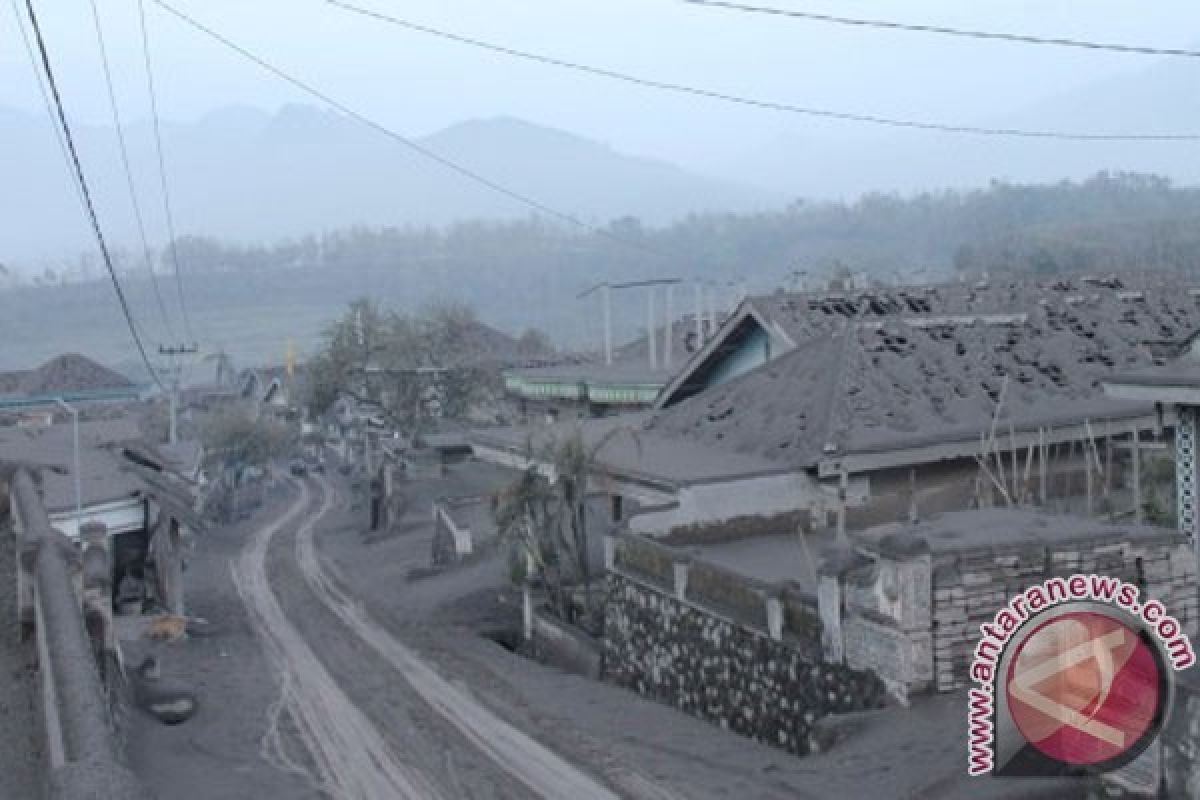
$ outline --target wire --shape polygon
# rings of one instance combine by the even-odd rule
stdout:
[[[23,14],[20,9],[19,0],[9,0],[14,15],[17,28],[21,36],[27,56],[41,95],[48,118],[58,143],[67,177],[80,206],[80,210],[86,212],[83,196],[75,179],[65,141],[57,122],[51,98],[35,53],[26,30]]]
[[[168,250],[172,263],[179,304],[186,334],[194,343],[196,338],[191,324],[186,302],[180,260],[178,255],[177,240],[170,198],[160,126],[160,118],[158,110],[147,26],[143,0],[138,0],[138,7],[144,63],[146,74],[152,120],[152,127],[155,145],[164,215],[168,236]]]
[[[663,81],[559,59],[488,42],[433,28],[335,0],[326,0],[327,4],[349,12],[377,19],[406,29],[514,57],[654,89],[696,96],[773,111],[891,127],[959,134],[1078,141],[1200,141],[1200,133],[1162,134],[1075,133],[1066,131],[973,126],[939,122],[885,117],[871,114],[807,107],[787,103],[751,98],[693,86]]]
[[[841,25],[933,34],[1025,44],[1054,46],[1142,55],[1200,58],[1200,51],[1180,48],[1166,48],[1101,42],[1054,37],[1043,37],[1003,32],[992,32],[922,24],[908,24],[885,20],[843,17],[804,11],[750,5],[722,0],[679,0],[688,4],[750,13],[794,18]]]
[[[85,202],[85,208],[103,259],[116,293],[125,320],[143,363],[153,380],[162,391],[166,390],[152,365],[139,335],[128,303],[113,264],[112,259],[99,222],[65,112],[33,4],[33,0],[24,0],[56,113],[79,187]]]
[[[558,210],[527,195],[507,187],[429,149],[357,111],[311,85],[277,67],[177,9],[163,0],[152,0],[155,4],[195,29],[214,39],[226,47],[279,78],[393,140],[419,155],[495,192],[545,214],[625,246],[655,255],[660,255],[646,246],[625,239],[584,221],[569,213]]]
[[[154,269],[140,204],[138,200],[113,82],[103,33],[101,20],[96,0],[90,0],[98,46],[101,54],[104,75],[114,128],[119,146],[122,165],[141,243],[143,254],[158,308],[168,335],[174,338],[174,334]]]

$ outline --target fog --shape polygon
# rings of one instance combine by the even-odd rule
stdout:
[[[375,0],[371,8],[457,33],[635,74],[815,107],[962,123],[986,123],[1011,118],[1065,94],[1154,66],[1153,58],[869,30],[690,6],[680,2],[635,0],[497,3],[463,0],[408,4]],[[864,149],[893,145],[897,136],[870,126],[828,122],[661,93],[487,53],[357,16],[315,0],[240,2],[179,0],[179,8],[407,135],[425,135],[466,119],[504,115],[566,130],[633,154],[657,158],[708,174],[770,176],[771,167],[752,158],[765,150],[777,164],[791,151],[855,144]],[[1108,0],[1088,3],[1086,15],[1073,2],[958,2],[928,0],[903,4],[903,20],[1110,41],[1187,46],[1197,17],[1195,5],[1179,0],[1133,6]],[[146,2],[162,113],[171,120],[192,121],[229,104],[272,110],[307,98]],[[89,8],[80,0],[43,5],[41,12],[69,111],[82,122],[108,124],[109,115]],[[143,119],[147,108],[135,3],[100,4],[120,100],[127,122]],[[42,114],[41,102],[9,13],[1,16],[0,105]],[[803,4],[804,10],[899,18],[895,3],[858,0]],[[1119,96],[1110,108],[1093,108],[1085,124],[1128,128]],[[821,193],[858,192],[864,183],[815,186]],[[994,169],[1004,175],[1004,148],[999,148]],[[931,134],[900,137],[906,147]],[[1153,119],[1140,119],[1145,128],[1158,129]]]

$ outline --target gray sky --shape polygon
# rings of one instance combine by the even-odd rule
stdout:
[[[364,5],[425,24],[585,63],[762,98],[854,111],[965,122],[981,122],[1100,78],[1147,67],[1153,58],[863,30],[692,7],[675,0],[424,0],[361,0]],[[668,95],[484,53],[347,14],[318,0],[174,0],[180,8],[342,99],[406,133],[424,134],[465,118],[511,114],[597,138],[627,152],[661,157],[693,167],[717,164],[782,136],[873,137],[878,131]],[[1169,0],[1135,4],[1110,0],[993,0],[825,1],[772,0],[774,4],[807,10],[1040,34],[1183,47],[1197,39],[1195,0]],[[223,105],[244,104],[271,109],[308,98],[193,32],[147,1],[161,106],[166,118],[189,121]],[[89,122],[106,122],[108,114],[87,0],[43,0],[38,4],[71,113]],[[125,118],[143,118],[146,108],[135,0],[99,0]],[[0,104],[39,112],[42,106],[7,8],[0,16]]]

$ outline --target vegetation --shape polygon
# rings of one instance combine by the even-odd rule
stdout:
[[[566,621],[588,625],[595,621],[600,609],[593,587],[594,578],[591,554],[594,545],[587,504],[597,455],[616,435],[636,436],[630,428],[615,428],[593,445],[586,445],[578,429],[560,439],[553,439],[540,448],[529,447],[529,459],[549,465],[554,481],[550,481],[533,465],[495,496],[494,515],[500,537],[511,544],[515,580],[540,583],[546,590],[551,607],[558,616]],[[575,608],[573,593],[575,587],[582,587],[584,602],[581,615]]]
[[[285,424],[269,416],[256,417],[249,410],[239,406],[233,406],[216,411],[204,418],[200,426],[200,440],[206,452],[214,455],[222,466],[222,471],[234,485],[240,483],[247,468],[263,468],[273,459],[287,453],[293,443],[292,432]]]
[[[402,272],[473,280],[489,290],[506,290],[514,281],[527,288],[569,284],[571,292],[596,275],[665,273],[725,280],[731,277],[770,274],[782,282],[793,270],[827,278],[839,265],[891,281],[895,273],[922,270],[1012,271],[1047,274],[1118,269],[1187,270],[1200,258],[1200,189],[1173,187],[1168,179],[1150,175],[1102,172],[1083,182],[1064,181],[1053,185],[1019,185],[996,181],[985,189],[933,191],[911,196],[871,193],[852,203],[796,201],[780,212],[694,215],[664,228],[648,228],[630,216],[611,221],[599,236],[533,219],[510,222],[461,222],[442,230],[425,227],[357,228],[271,245],[237,245],[195,236],[179,239],[180,258],[195,272],[252,272],[286,269],[325,268],[346,272]],[[58,279],[48,267],[45,281]]]
[[[313,418],[324,415],[342,393],[378,406],[398,428],[414,435],[427,428],[434,419],[465,419],[475,406],[500,391],[498,370],[490,362],[488,333],[468,306],[436,303],[413,315],[383,311],[367,299],[353,302],[345,314],[326,331],[324,348],[309,362],[305,403]]]

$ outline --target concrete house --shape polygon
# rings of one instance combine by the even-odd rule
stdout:
[[[147,387],[137,385],[122,375],[78,354],[63,354],[49,360],[35,369],[4,372],[0,374],[0,414],[53,406],[58,398],[78,406],[90,406],[134,401],[141,397]]]
[[[146,588],[153,585],[158,603],[174,611],[183,609],[182,556],[188,535],[202,526],[192,507],[192,487],[172,456],[161,454],[142,440],[136,424],[128,418],[80,422],[79,475],[73,474],[75,459],[72,425],[59,423],[42,429],[0,428],[0,458],[39,470],[40,493],[51,524],[68,537],[80,542],[82,529],[95,522],[103,526],[111,555],[112,585],[119,593],[124,582],[131,603],[139,602]]]
[[[656,329],[653,341],[645,335],[614,350],[610,364],[603,355],[570,358],[556,363],[509,369],[504,372],[505,391],[515,401],[521,418],[531,422],[540,418],[550,422],[560,419],[598,417],[649,409],[656,403],[662,390],[675,375],[678,368],[696,353],[715,334],[716,322],[728,316],[721,311],[707,315],[687,314]]]
[[[638,437],[616,436],[598,454],[598,465],[632,531],[657,536],[714,536],[807,522],[859,528],[900,518],[914,505],[924,513],[1003,504],[1025,497],[1086,511],[1127,510],[1130,449],[1160,439],[1175,421],[1171,410],[1105,397],[1099,383],[1110,371],[1146,368],[1158,362],[1166,343],[1181,342],[1200,312],[1196,297],[1177,287],[1140,291],[1085,285],[1084,289],[1019,287],[981,290],[962,286],[843,297],[780,294],[748,299],[663,390],[656,413],[637,418],[587,421],[578,426],[587,440],[597,442],[615,425],[634,427]],[[474,443],[480,456],[519,465],[527,454],[530,431],[512,430],[476,434]],[[562,435],[552,427],[533,438]]]

